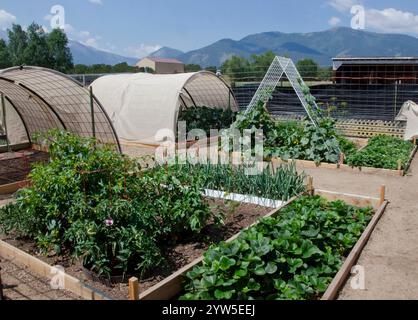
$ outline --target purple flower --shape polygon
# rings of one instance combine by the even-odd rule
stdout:
[[[107,227],[112,227],[114,224],[114,220],[111,218],[107,219],[106,218],[105,223]]]

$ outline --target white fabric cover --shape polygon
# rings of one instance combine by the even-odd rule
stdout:
[[[233,110],[239,110],[234,98],[230,96],[230,91],[227,85],[213,74],[208,72],[199,72],[170,75],[157,75],[141,73],[135,74],[110,75],[99,78],[91,84],[94,93],[108,114],[113,124],[122,144],[133,143],[156,145],[162,142],[155,139],[156,134],[159,130],[168,129],[175,133],[177,132],[177,123],[179,110],[182,103],[193,106],[193,102],[186,91],[188,91],[197,105],[227,109],[230,105]]]
[[[418,105],[411,101],[407,101],[403,106],[399,114],[396,119],[398,121],[406,121],[407,123],[404,139],[407,141],[412,139],[418,137]]]
[[[6,119],[8,135],[8,139],[11,146],[22,144],[30,142],[29,141],[25,128],[22,121],[20,117],[14,108],[10,104],[6,99],[5,104],[6,108]],[[1,128],[4,128],[3,119],[2,108],[0,105],[0,124]]]

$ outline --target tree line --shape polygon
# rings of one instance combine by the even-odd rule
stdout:
[[[222,64],[221,69],[222,73],[230,77],[232,81],[259,81],[260,77],[264,77],[270,66],[276,56],[275,52],[269,51],[260,55],[253,55],[248,59],[237,56],[233,56]],[[302,77],[308,80],[328,80],[332,74],[332,67],[322,67],[312,59],[304,59],[297,62],[296,66]]]
[[[37,66],[54,69],[63,72],[69,72],[73,67],[73,60],[71,52],[68,46],[68,39],[66,35],[62,30],[57,28],[48,33],[39,24],[33,23],[24,31],[21,25],[15,24],[7,31],[8,41],[0,39],[0,69],[16,66],[25,65]]]
[[[71,51],[68,45],[69,43],[67,36],[63,30],[57,28],[48,33],[39,24],[33,23],[25,30],[20,24],[13,24],[11,28],[7,30],[8,41],[0,39],[0,70],[14,66],[26,65],[43,67],[57,70],[64,73],[73,74],[112,73],[116,73],[139,72],[144,71],[136,67],[128,65],[127,63],[120,63],[113,66],[104,64],[95,64],[90,66],[81,64],[74,65]],[[147,73],[153,73],[153,70],[148,69]]]

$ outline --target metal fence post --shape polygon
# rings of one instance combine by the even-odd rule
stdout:
[[[5,98],[3,93],[1,93],[1,102],[2,106],[3,124],[4,128],[6,137],[6,141],[7,147],[8,152],[12,152],[11,151],[10,145],[8,137],[8,132],[6,120],[6,113]]]
[[[90,102],[91,112],[92,130],[92,134],[94,139],[96,139],[96,134],[95,121],[94,106],[94,102],[93,89],[94,88],[90,87]]]

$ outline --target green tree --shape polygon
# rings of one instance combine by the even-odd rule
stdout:
[[[61,72],[67,73],[74,67],[72,54],[68,46],[68,39],[65,33],[60,29],[56,27],[47,37],[47,41],[49,52],[52,58],[53,63],[51,66],[52,68]]]
[[[196,64],[186,64],[185,67],[185,72],[194,72],[201,71],[202,69],[202,67],[200,65]]]
[[[72,69],[72,73],[77,74],[86,74],[90,73],[90,69],[87,65],[81,64],[77,64],[76,66],[75,64],[73,71]]]
[[[296,65],[299,72],[303,79],[304,78],[315,78],[318,76],[319,66],[314,60],[310,59],[305,59],[298,61],[297,65]]]
[[[139,70],[140,69],[135,66],[131,66],[127,64],[129,63],[124,62],[122,63],[117,64],[112,67],[112,72],[115,73],[121,73],[138,72]]]
[[[2,39],[0,39],[0,69],[2,69],[7,68],[12,66],[12,64],[10,56],[6,42]]]
[[[275,53],[271,51],[267,51],[266,53],[259,55],[255,55],[255,54],[251,56],[251,62],[250,60],[251,65],[251,69],[255,76],[256,75],[260,76],[258,75],[264,76],[267,71],[272,63],[276,55]]]
[[[20,65],[24,64],[24,52],[27,47],[28,43],[27,35],[20,25],[13,24],[11,29],[8,30],[8,37],[9,41],[8,45],[8,49],[11,62],[12,65]]]
[[[49,49],[47,39],[47,35],[41,26],[33,22],[27,29],[27,46],[23,53],[23,60],[25,64],[30,65],[51,68],[54,66],[54,59]]]
[[[246,76],[247,78],[250,71],[251,73],[251,67],[250,63],[247,59],[240,57],[236,56],[232,56],[232,57],[223,63],[221,67],[221,70],[224,75],[228,75],[231,79],[231,81],[234,81],[245,80]]]
[[[204,69],[207,71],[209,71],[215,73],[219,70],[218,69],[216,66],[209,66]]]
[[[324,68],[320,68],[318,72],[318,77],[320,80],[327,81],[331,80],[333,71],[332,67],[322,67]]]

